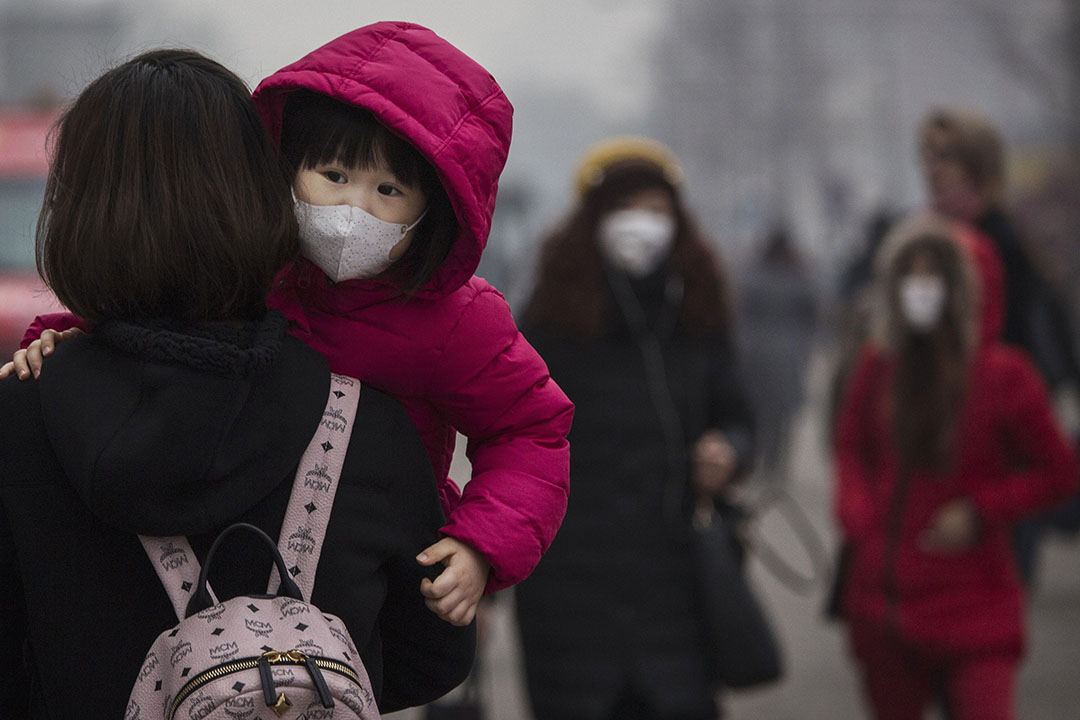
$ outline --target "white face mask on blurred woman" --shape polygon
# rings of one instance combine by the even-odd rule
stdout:
[[[908,326],[917,332],[927,332],[934,329],[940,321],[946,298],[946,288],[944,279],[938,275],[928,274],[910,274],[901,279],[899,285],[900,311]]]
[[[635,277],[642,277],[652,272],[667,258],[674,240],[675,230],[675,218],[665,214],[643,209],[629,208],[612,212],[601,220],[597,231],[600,248],[609,263]]]

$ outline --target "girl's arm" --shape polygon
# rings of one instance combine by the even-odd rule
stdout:
[[[876,512],[869,478],[871,469],[868,465],[873,449],[873,430],[877,424],[871,416],[871,397],[885,377],[883,369],[868,345],[860,353],[848,386],[845,390],[835,434],[835,470],[837,478],[836,513],[846,539],[857,540],[873,527]]]
[[[481,553],[491,564],[486,590],[487,594],[521,581],[531,572],[553,539],[565,513],[569,482],[569,448],[566,436],[570,428],[573,406],[549,375],[545,363],[517,329],[505,300],[499,292],[485,285],[464,310],[455,328],[450,333],[434,370],[428,396],[448,423],[468,438],[467,454],[472,464],[472,477],[443,532],[464,542]]]
[[[43,356],[51,353],[57,343],[75,334],[88,331],[88,325],[80,318],[70,313],[56,313],[37,316],[28,327],[20,344],[20,348],[15,352],[12,361],[0,365],[0,380],[13,374],[24,380],[39,376],[43,362]]]
[[[1018,352],[1007,350],[1000,355],[1001,376],[996,395],[1002,403],[1000,414],[1004,440],[1018,455],[1018,468],[1001,481],[986,484],[972,496],[980,521],[984,523],[1010,525],[1040,510],[1067,499],[1077,486],[1079,472],[1075,451],[1064,437],[1055,420],[1048,395],[1041,379],[1028,359]]]
[[[12,360],[0,366],[0,379],[16,374],[21,380],[26,380],[32,377],[39,378],[44,362],[44,357],[51,354],[57,344],[75,335],[84,333],[77,327],[73,327],[67,330],[59,331],[48,329],[43,330],[40,337],[30,342],[27,347],[16,350]]]
[[[40,338],[44,330],[49,329],[62,332],[76,328],[84,332],[89,332],[89,327],[85,320],[69,312],[39,315],[35,318],[27,329],[19,346],[24,349],[28,347],[31,342]]]

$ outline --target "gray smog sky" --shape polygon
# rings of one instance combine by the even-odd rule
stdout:
[[[494,0],[403,0],[393,3],[359,2],[352,0],[281,0],[255,1],[187,0],[183,3],[156,0],[131,5],[132,11],[140,14],[138,40],[149,44],[174,42],[205,47],[251,83],[350,29],[381,20],[408,20],[428,26],[484,65],[499,81],[513,101],[517,89],[537,85],[559,86],[593,95],[611,114],[638,113],[647,101],[650,88],[646,53],[640,51],[661,24],[667,0],[549,0],[529,3]]]
[[[544,0],[400,0],[392,4],[355,0],[0,0],[0,11],[19,10],[35,21],[1,27],[0,100],[72,95],[108,65],[154,46],[177,45],[203,50],[237,71],[250,85],[346,31],[380,20],[399,19],[425,24],[480,62],[496,77],[515,106],[514,138],[499,197],[506,222],[484,257],[503,256],[507,275],[527,264],[520,259],[573,201],[570,179],[577,159],[589,144],[614,132],[652,135],[674,147],[687,169],[689,200],[737,263],[750,254],[766,225],[786,216],[823,262],[859,240],[863,216],[879,206],[915,207],[923,197],[912,145],[916,124],[927,108],[942,102],[977,107],[997,120],[1012,146],[1026,150],[1029,158],[1061,138],[1076,113],[1064,112],[1071,74],[1061,71],[1062,18],[1070,0],[734,0]]]

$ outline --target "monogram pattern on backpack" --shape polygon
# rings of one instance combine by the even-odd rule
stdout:
[[[352,378],[332,375],[330,395],[319,427],[300,462],[277,547],[260,529],[239,523],[224,530],[212,545],[202,568],[185,537],[141,539],[181,622],[160,635],[150,649],[139,672],[126,709],[125,720],[357,720],[378,720],[379,716],[368,676],[356,647],[343,622],[303,600],[310,597],[360,393],[360,384]],[[274,555],[274,568],[266,595],[240,596],[218,603],[205,579],[220,542],[233,531],[242,529],[259,535]]]
[[[162,634],[152,646],[141,668],[124,720],[168,719],[185,720],[283,720],[323,718],[377,720],[379,716],[367,675],[351,637],[341,621],[304,602],[286,597],[266,598],[237,597],[191,616],[171,631]]]

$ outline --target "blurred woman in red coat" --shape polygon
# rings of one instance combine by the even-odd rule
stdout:
[[[920,720],[936,689],[944,686],[954,720],[1010,720],[1014,718],[1015,676],[1025,646],[1021,587],[1010,546],[1011,525],[1067,496],[1077,481],[1077,460],[1054,421],[1047,392],[1026,354],[1000,343],[1002,273],[995,257],[947,221],[925,217],[907,222],[892,233],[877,256],[879,300],[875,338],[863,348],[840,414],[836,443],[837,509],[843,534],[853,553],[842,597],[853,653],[861,665],[867,698],[878,720]]]

